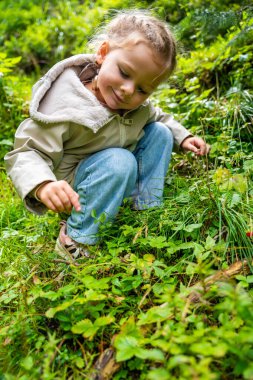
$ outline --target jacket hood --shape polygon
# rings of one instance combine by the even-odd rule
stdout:
[[[82,80],[85,75],[84,70],[87,65],[95,62],[95,56],[90,54],[80,54],[71,57],[59,62],[55,65],[33,86],[32,97],[30,105],[30,117],[34,120],[46,124],[68,122],[73,122],[90,128],[95,132],[109,120],[113,115],[113,113],[101,105],[95,96],[83,84],[79,77],[82,72]]]

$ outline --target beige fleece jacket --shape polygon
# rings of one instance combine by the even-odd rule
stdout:
[[[102,105],[93,94],[82,83],[79,76],[87,64],[94,61],[94,55],[80,54],[61,61],[51,68],[44,77],[39,80],[33,88],[33,95],[30,106],[30,117],[21,123],[15,134],[14,150],[8,153],[5,157],[7,171],[19,195],[25,202],[26,207],[31,211],[40,214],[46,211],[46,207],[31,196],[31,191],[44,181],[54,181],[63,179],[72,185],[76,167],[81,160],[97,151],[111,147],[121,147],[132,150],[143,135],[143,129],[146,124],[155,121],[162,121],[172,132],[176,145],[180,145],[183,140],[191,134],[171,116],[154,107],[148,99],[137,109],[125,112],[123,116],[113,112]]]

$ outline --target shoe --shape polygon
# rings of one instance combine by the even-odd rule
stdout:
[[[62,257],[67,260],[71,259],[72,260],[83,257],[90,258],[91,258],[91,254],[88,248],[84,245],[76,242],[69,237],[66,233],[66,221],[59,222],[61,226],[58,238],[57,239],[55,247],[55,251]]]

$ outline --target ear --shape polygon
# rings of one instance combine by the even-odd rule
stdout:
[[[100,46],[97,52],[96,57],[96,62],[100,65],[102,64],[105,58],[109,51],[109,45],[108,41],[104,41]]]

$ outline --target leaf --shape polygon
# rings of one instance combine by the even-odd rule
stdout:
[[[164,368],[157,368],[155,369],[154,369],[149,372],[148,371],[147,379],[150,380],[170,380],[171,378],[171,376],[169,372]]]
[[[86,276],[82,278],[82,280],[85,285],[88,289],[108,289],[108,285],[107,283],[112,279],[109,277],[105,277],[101,279],[97,279],[92,276]]]
[[[196,229],[200,228],[202,225],[202,223],[194,224],[185,225],[185,224],[181,222],[176,224],[179,224],[171,229],[177,231],[181,231],[192,232]]]
[[[97,215],[96,210],[94,209],[92,209],[91,214],[92,218],[96,219]]]
[[[243,167],[244,171],[248,172],[252,172],[253,170],[253,160],[247,160],[243,163]]]
[[[240,193],[245,193],[247,190],[247,179],[241,174],[235,174],[230,180],[234,189]]]
[[[155,259],[155,256],[151,254],[144,254],[143,258],[146,262],[151,263],[153,263]]]
[[[135,337],[131,336],[118,335],[115,339],[114,345],[117,350],[116,355],[116,360],[119,361],[125,361],[131,359],[138,351],[138,341]]]
[[[100,301],[105,299],[109,296],[95,291],[92,289],[85,291],[85,297],[87,298],[77,298],[77,300],[75,301],[82,303],[80,304],[86,303],[90,301]]]
[[[162,351],[158,349],[147,349],[141,348],[143,349],[138,350],[135,355],[140,358],[142,359],[155,360],[153,361],[163,362],[165,358],[164,359],[164,355]]]
[[[0,145],[2,145],[11,146],[9,147],[13,146],[13,141],[12,140],[4,139],[0,141]]]
[[[195,248],[197,243],[193,242],[186,242],[188,243],[183,243],[167,248],[167,252],[168,254],[172,254],[178,251],[188,249]]]
[[[241,203],[242,199],[241,195],[237,193],[233,193],[232,198],[230,202],[230,208],[232,208],[237,205]]]
[[[28,356],[21,361],[21,366],[28,371],[29,370],[31,370],[34,364],[34,362],[32,356]]]
[[[214,247],[216,243],[215,241],[212,237],[208,235],[206,239],[205,245],[205,249],[208,250],[209,250]]]
[[[250,285],[251,284],[253,283],[253,275],[249,275],[248,277],[247,275],[247,281]]]
[[[113,316],[107,315],[109,316],[103,316],[96,319],[94,323],[95,326],[100,327],[110,324],[115,321],[115,318]]]
[[[226,353],[228,349],[228,345],[225,343],[221,342],[214,344],[212,343],[214,342],[202,342],[198,343],[195,343],[190,346],[191,351],[197,354],[200,354],[206,356],[223,357]]]
[[[65,310],[66,309],[70,306],[76,301],[72,300],[70,301],[68,301],[64,302],[56,307],[48,309],[45,314],[47,318],[53,318],[55,314],[59,311]]]
[[[149,239],[147,241],[151,247],[156,248],[160,248],[167,247],[168,245],[167,240],[166,242],[166,237],[164,236],[158,236],[156,237],[149,237]]]
[[[115,319],[111,316],[104,316],[96,319],[94,323],[92,323],[92,321],[88,319],[84,319],[80,321],[73,326],[72,325],[71,331],[75,334],[83,334],[83,336],[87,338],[91,338],[96,334],[100,327],[102,327],[112,323]]]
[[[199,229],[202,225],[202,223],[197,223],[199,224],[190,224],[184,227],[183,230],[187,232],[192,232],[196,229]]]
[[[228,179],[231,177],[231,173],[228,169],[224,168],[218,168],[215,173],[214,172],[213,178],[217,185],[222,185],[225,181],[227,184]]]
[[[172,312],[172,310],[169,306],[169,305],[166,304],[162,306],[155,306],[149,309],[146,314],[141,314],[138,322],[137,323],[138,326],[154,323],[161,322],[167,319],[171,316]]]
[[[75,363],[77,367],[81,369],[82,368],[84,368],[85,364],[84,360],[80,357],[79,357],[75,359]]]
[[[129,335],[133,336],[138,339],[141,339],[142,337],[142,335],[139,328],[137,326],[135,322],[134,316],[131,316],[123,325],[121,328],[121,330],[120,334],[128,336]]]
[[[81,334],[87,331],[91,328],[93,327],[93,323],[88,319],[85,319],[80,321],[73,326],[71,330],[74,334]]]

